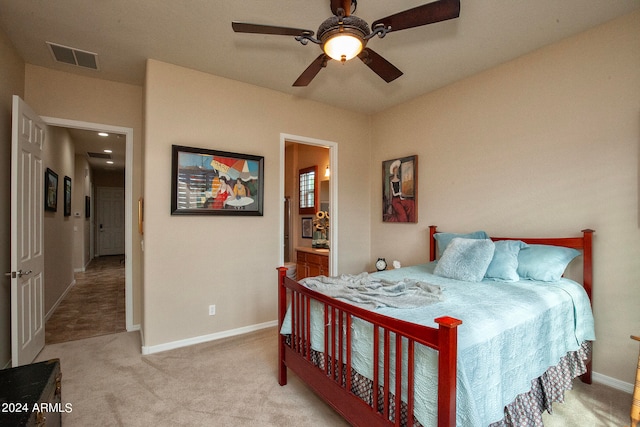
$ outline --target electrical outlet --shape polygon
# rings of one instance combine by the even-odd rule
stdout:
[[[216,307],[215,305],[210,305],[209,308],[209,315],[211,316],[215,315],[215,311]]]

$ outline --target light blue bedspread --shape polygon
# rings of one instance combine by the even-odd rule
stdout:
[[[458,333],[457,426],[484,426],[504,418],[504,406],[512,402],[517,395],[530,389],[532,379],[539,377],[550,367],[556,365],[567,352],[578,350],[583,340],[595,340],[593,316],[587,295],[582,286],[566,278],[552,283],[526,280],[510,283],[491,281],[468,283],[433,275],[434,263],[375,273],[373,275],[386,280],[414,280],[440,286],[443,294],[442,301],[413,309],[377,308],[376,312],[400,319],[437,328],[434,318],[446,315],[463,320]],[[425,426],[436,425],[437,409],[437,365],[436,352],[419,344],[416,348],[415,399],[415,416]],[[371,356],[373,347],[371,325],[360,321],[353,323],[352,366],[357,372],[371,379],[373,370]],[[311,348],[323,352],[324,340],[322,308],[321,304],[312,304]],[[291,320],[287,316],[280,333],[290,333]]]

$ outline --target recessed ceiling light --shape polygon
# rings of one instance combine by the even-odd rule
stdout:
[[[112,150],[108,149],[104,149],[103,152],[108,153],[112,153]]]
[[[104,137],[110,136],[109,135],[109,134],[105,132],[99,132],[98,135]]]
[[[110,160],[105,163],[109,164],[114,164],[114,162]]]

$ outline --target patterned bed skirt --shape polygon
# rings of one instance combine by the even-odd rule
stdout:
[[[552,413],[552,402],[564,402],[564,392],[571,389],[573,379],[587,372],[586,364],[591,355],[592,345],[591,341],[585,341],[577,351],[567,353],[556,366],[551,367],[541,376],[533,380],[530,391],[516,396],[515,400],[504,408],[505,417],[500,421],[493,423],[488,427],[543,427],[542,412]],[[374,397],[373,388],[373,381],[359,374],[351,368],[351,392],[371,406]],[[320,369],[325,370],[325,354],[311,349],[311,362]],[[401,426],[423,427],[413,416],[411,425],[407,423],[407,405],[402,401],[401,406]],[[333,372],[338,372],[342,379],[342,384],[346,384],[344,364],[341,368],[335,363],[329,362],[328,372],[330,376],[334,376]],[[389,392],[389,420],[395,421],[395,396]],[[377,410],[382,413],[384,409],[384,398],[382,387],[378,386]],[[290,346],[290,335],[286,342]]]
[[[490,427],[544,427],[542,415],[545,410],[552,415],[552,402],[564,402],[564,392],[572,389],[572,380],[586,372],[587,368],[586,364],[590,357],[592,349],[592,341],[584,341],[578,351],[570,352],[561,359],[558,365],[551,367],[541,376],[532,381],[532,386],[529,392],[518,395],[514,401],[505,407],[505,418],[498,422],[491,424]]]

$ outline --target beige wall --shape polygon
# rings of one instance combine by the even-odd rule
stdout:
[[[368,134],[369,121],[366,116],[295,98],[284,94],[156,61],[147,62],[146,96],[145,175],[145,281],[144,333],[145,345],[150,347],[268,322],[276,320],[276,272],[280,251],[280,208],[283,194],[279,194],[280,156],[280,133],[286,133],[338,143],[340,183],[339,197],[340,253],[339,271],[362,271],[369,260],[369,196],[365,186],[369,179]],[[264,217],[195,216],[170,216],[171,148],[174,144],[265,156]],[[209,304],[216,304],[216,316],[208,316]],[[326,123],[349,123],[349,126],[331,127]]]
[[[372,148],[373,157],[371,227],[373,257],[382,256],[409,264],[426,261],[428,256],[428,225],[435,224],[444,230],[465,232],[484,228],[489,234],[522,236],[579,235],[582,228],[595,228],[594,247],[594,305],[597,339],[594,355],[594,370],[601,374],[632,384],[638,348],[628,335],[640,331],[638,282],[640,278],[640,241],[638,199],[638,147],[640,139],[640,13],[635,13],[604,26],[559,43],[374,116]],[[419,223],[415,225],[381,223],[380,167],[382,160],[413,154],[419,155]]]
[[[72,221],[74,225],[74,231],[73,235],[74,243],[74,250],[73,265],[74,271],[84,271],[86,267],[91,259],[91,254],[90,245],[91,241],[90,234],[90,219],[86,218],[85,211],[85,196],[91,196],[92,180],[92,171],[85,155],[77,154],[75,157],[75,178],[72,184]],[[81,214],[76,217],[76,213]]]
[[[95,170],[93,177],[94,185],[97,187],[112,187],[125,188],[125,175],[124,171],[100,170]]]
[[[56,212],[44,211],[44,256],[45,292],[45,315],[50,315],[54,306],[74,281],[74,220],[72,216],[64,217],[64,176],[72,177],[72,190],[75,182],[75,148],[68,131],[63,128],[48,126],[47,140],[43,147],[43,159],[45,168],[49,168],[58,175],[58,183],[57,208]]]
[[[24,61],[20,58],[4,32],[0,30],[0,167],[0,369],[8,365],[11,357],[10,288],[10,279],[1,274],[10,271],[10,195],[11,147],[11,122],[12,96],[17,95],[24,98],[24,72],[25,66]]]
[[[143,91],[142,87],[75,75],[28,64],[25,68],[25,100],[39,115],[78,121],[133,128],[134,149],[133,154],[133,197],[132,216],[135,222],[138,214],[137,200],[142,194],[142,97]],[[133,251],[131,259],[133,270],[133,325],[141,323],[142,297],[142,262],[141,239],[136,226],[132,230]]]

